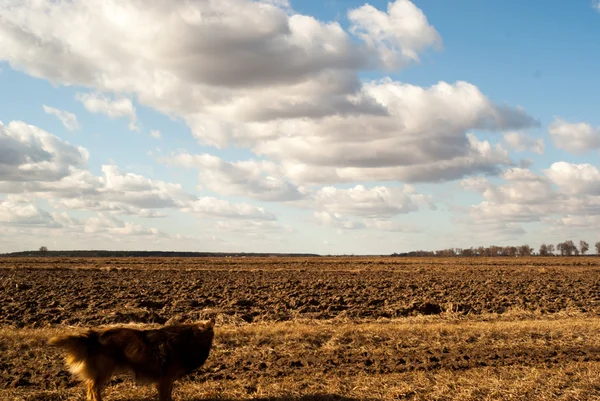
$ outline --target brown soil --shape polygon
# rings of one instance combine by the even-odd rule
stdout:
[[[565,258],[511,259],[335,259],[213,259],[38,259],[8,259],[0,259],[0,324],[18,327],[41,327],[49,325],[92,325],[135,322],[144,323],[164,323],[171,319],[198,319],[215,312],[250,322],[286,321],[300,318],[329,319],[340,317],[360,319],[395,318],[416,315],[435,315],[447,310],[464,314],[503,313],[515,309],[551,314],[566,310],[600,313],[600,269],[597,258],[575,259],[581,266],[564,266]]]

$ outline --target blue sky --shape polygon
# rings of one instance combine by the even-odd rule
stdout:
[[[34,249],[44,245],[52,249],[109,249],[292,252],[375,254],[452,247],[554,243],[569,239],[594,242],[600,219],[599,118],[600,5],[589,0],[543,2],[501,1],[280,1],[156,2],[79,1],[61,2],[46,1],[0,2],[0,252]]]

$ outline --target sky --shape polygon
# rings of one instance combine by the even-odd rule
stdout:
[[[0,253],[36,249],[164,250],[218,252],[307,252],[323,254],[376,254],[477,246],[557,243],[566,240],[600,242],[600,1],[436,0],[357,1],[353,0],[155,0],[0,0]]]

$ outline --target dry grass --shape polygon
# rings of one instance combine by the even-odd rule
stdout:
[[[316,321],[252,324],[241,326],[226,325],[218,328],[214,350],[203,370],[179,384],[174,394],[177,400],[235,400],[256,399],[268,401],[317,401],[379,399],[436,400],[600,400],[600,318],[582,316],[513,321],[452,319],[448,316],[404,319],[393,321],[358,324],[335,321]],[[1,328],[0,332],[1,366],[8,368],[3,375],[31,374],[30,381],[39,384],[13,388],[8,382],[0,392],[1,400],[80,400],[82,393],[80,387],[72,387],[56,352],[44,345],[45,339],[66,329],[17,329]],[[155,399],[153,389],[134,385],[130,380],[113,382],[106,390],[106,401],[138,401]]]

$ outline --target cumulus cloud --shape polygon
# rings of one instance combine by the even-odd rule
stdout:
[[[96,217],[89,218],[83,222],[83,231],[88,234],[90,233],[94,234],[105,233],[112,235],[123,236],[148,236],[165,235],[155,228],[148,228],[141,225],[121,220],[112,215],[102,213],[98,213]]]
[[[522,132],[513,131],[504,133],[504,142],[512,149],[518,152],[522,152],[529,151],[539,154],[544,154],[545,144],[543,138],[535,138]]]
[[[70,131],[79,130],[80,126],[75,115],[72,113],[54,108],[46,105],[42,105],[44,110],[47,114],[53,115],[58,118],[65,127]]]
[[[230,235],[234,234],[254,238],[252,239],[266,238],[270,236],[279,236],[277,240],[281,241],[281,234],[289,234],[293,232],[293,229],[287,226],[283,225],[276,221],[262,220],[230,220],[217,221],[214,227],[220,232]]]
[[[399,221],[386,220],[376,219],[367,219],[363,221],[366,227],[367,228],[382,231],[394,232],[413,233],[418,233],[422,231],[413,225],[404,223]]]
[[[348,218],[343,214],[335,212],[321,211],[315,211],[313,215],[314,222],[320,225],[335,228],[339,233],[349,230],[361,230],[366,229],[387,232],[392,232],[397,233],[401,232],[406,233],[419,233],[420,229],[413,225],[398,221],[387,219],[368,218],[356,219]]]
[[[346,218],[338,213],[331,213],[324,211],[314,212],[314,217],[316,222],[321,225],[328,226],[342,230],[349,230],[362,229],[366,227],[364,223],[351,220]]]
[[[556,119],[549,126],[548,130],[551,138],[556,147],[575,154],[581,154],[591,150],[600,148],[600,127],[595,128],[586,123],[569,123],[561,119]]]
[[[86,149],[74,146],[39,128],[19,121],[4,125],[0,122],[0,181],[49,181],[58,180],[69,175],[72,170],[87,165],[89,154]]]
[[[203,197],[186,205],[186,206],[181,209],[186,212],[202,216],[215,217],[223,217],[243,219],[268,220],[276,220],[276,217],[272,213],[268,212],[262,207],[258,207],[245,203],[234,204],[229,202],[211,197]]]
[[[340,189],[333,187],[325,187],[316,192],[314,196],[314,203],[316,208],[324,210],[330,213],[376,219],[389,218],[401,214],[412,212],[418,210],[421,206],[428,205],[433,208],[430,197],[420,194],[415,193],[414,189],[410,187],[398,188],[378,186],[371,188],[367,188],[361,184],[349,189]]]
[[[209,217],[266,220],[277,220],[274,215],[262,208],[243,203],[238,204],[210,197],[200,198],[184,190],[181,185],[148,178],[141,175],[122,171],[117,165],[105,165],[101,167],[102,175],[96,176],[87,169],[88,151],[83,148],[77,148],[34,126],[12,121],[8,126],[0,125],[0,193],[9,194],[11,202],[15,203],[13,214],[4,214],[5,221],[27,221],[53,223],[49,215],[30,205],[23,206],[20,200],[45,199],[56,209],[92,211],[149,218],[166,216],[158,210],[173,209]],[[128,226],[122,229],[134,229]]]
[[[501,177],[505,181],[497,185],[484,178],[469,177],[461,182],[465,189],[481,193],[484,199],[481,203],[468,207],[466,211],[466,216],[458,220],[471,227],[480,226],[497,226],[508,225],[515,234],[518,228],[523,229],[519,224],[538,222],[554,224],[559,221],[562,226],[573,226],[575,222],[600,214],[600,170],[589,164],[574,164],[566,162],[555,162],[547,169],[543,170],[543,175],[539,175],[527,169],[515,168],[507,170]]]
[[[41,245],[45,245],[52,249],[80,249],[85,250],[92,249],[137,250],[172,250],[183,251],[198,250],[198,243],[213,251],[226,251],[223,247],[228,243],[213,235],[194,236],[178,234],[169,234],[157,229],[117,219],[112,215],[100,214],[89,218],[81,219],[74,218],[65,212],[58,213],[52,212],[51,216],[60,226],[58,230],[52,226],[18,225],[0,224],[0,236],[5,251],[13,251],[31,249],[35,249]],[[39,238],[45,238],[43,244],[39,243]]]
[[[564,227],[582,229],[597,229],[600,225],[600,216],[566,215],[554,221],[553,220],[553,224]]]
[[[166,214],[153,209],[145,209],[118,202],[98,200],[91,197],[85,198],[80,197],[76,198],[51,199],[50,204],[56,209],[93,211],[100,212],[108,212],[121,215],[128,215],[146,218],[157,218],[166,217]]]
[[[281,167],[272,162],[255,160],[232,162],[225,161],[220,158],[209,154],[193,155],[186,153],[183,153],[160,159],[166,164],[198,169],[200,183],[220,194],[245,196],[266,201],[288,201],[302,199],[306,193],[305,189],[282,177],[283,172]]]
[[[418,53],[429,47],[441,47],[441,38],[435,28],[429,24],[423,12],[411,2],[406,0],[389,1],[387,13],[379,10],[368,4],[356,9],[350,10],[348,16],[352,24],[350,30],[359,37],[372,49],[376,51],[383,66],[391,70],[407,64],[412,61],[419,61]]]
[[[15,226],[30,226],[56,228],[61,226],[49,213],[33,204],[24,202],[16,202],[9,200],[0,201],[0,223]]]
[[[112,100],[104,95],[97,93],[78,93],[75,98],[84,104],[84,106],[89,112],[97,114],[104,114],[112,118],[126,117],[130,120],[129,129],[134,130],[139,130],[136,124],[136,111],[130,99],[122,97],[117,99]]]
[[[41,229],[61,229],[61,233],[68,234],[82,234],[107,235],[119,237],[134,236],[167,236],[156,228],[147,228],[141,225],[119,219],[113,215],[99,213],[95,216],[84,219],[77,219],[65,213],[48,212],[31,203],[24,202],[2,201],[0,205],[0,221],[5,225],[17,227],[26,232],[42,234]]]
[[[545,170],[545,174],[562,190],[570,194],[577,195],[589,194],[590,195],[600,195],[600,172],[597,167],[587,163],[583,164],[573,164],[566,162],[554,162],[549,168]]]
[[[600,0],[593,0],[592,2],[592,6],[596,11],[600,12]]]
[[[257,153],[281,160],[287,167],[289,177],[300,183],[326,183],[360,181],[436,181],[456,179],[477,172],[498,173],[501,166],[512,165],[507,151],[497,145],[493,146],[466,133],[469,129],[499,130],[538,125],[523,110],[506,108],[493,104],[473,85],[463,82],[452,85],[441,82],[427,89],[386,80],[366,84],[364,89],[388,110],[388,116],[333,116],[317,120],[290,120],[247,126],[261,140],[254,148]]]
[[[519,168],[515,168],[503,173],[505,183],[501,185],[494,184],[483,178],[470,178],[462,181],[463,187],[468,190],[479,192],[483,195],[484,201],[477,205],[469,206],[468,211],[469,219],[472,224],[490,224],[494,225],[510,223],[539,221],[557,208],[562,200],[553,187],[551,181],[545,177],[539,176],[528,170]]]
[[[136,100],[167,114],[183,118],[201,143],[221,147],[236,144],[283,166],[282,182],[256,178],[259,192],[273,185],[272,198],[291,196],[288,184],[335,183],[363,180],[439,181],[457,179],[473,173],[497,173],[511,162],[505,150],[468,136],[467,131],[478,129],[498,131],[525,129],[538,123],[523,110],[493,103],[473,85],[464,82],[436,84],[428,89],[387,80],[364,84],[358,77],[362,71],[384,68],[398,69],[419,59],[418,53],[442,43],[437,31],[430,25],[421,10],[408,0],[395,0],[384,12],[367,5],[348,12],[351,25],[347,32],[337,22],[321,22],[312,17],[295,13],[286,2],[260,2],[245,0],[148,2],[84,1],[62,2],[32,0],[0,5],[0,59],[7,60],[12,67],[57,83],[82,85],[103,93],[135,96]],[[94,110],[109,113],[114,102],[98,94],[79,95]],[[134,119],[134,107],[124,99],[116,114]],[[45,62],[52,55],[54,63]]]

